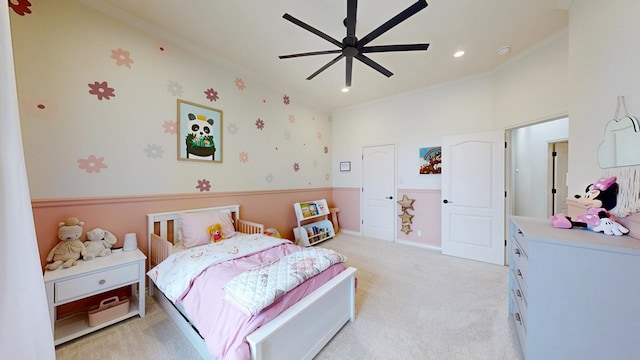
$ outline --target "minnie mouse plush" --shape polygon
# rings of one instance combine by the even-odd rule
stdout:
[[[586,188],[586,193],[584,196],[576,195],[577,201],[587,209],[587,213],[576,217],[576,221],[573,221],[570,217],[563,214],[551,215],[550,220],[553,226],[559,228],[565,228],[569,229],[574,227],[585,228],[597,232],[602,232],[607,235],[623,235],[629,232],[627,228],[616,222],[611,217],[613,216],[607,211],[614,208],[617,203],[618,184],[616,182],[616,177],[611,177],[600,179]]]

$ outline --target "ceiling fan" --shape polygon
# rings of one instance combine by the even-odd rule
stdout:
[[[356,26],[357,0],[347,0],[347,15],[343,22],[346,28],[346,37],[340,41],[301,21],[287,13],[283,14],[283,18],[311,32],[335,45],[341,49],[308,52],[279,56],[280,59],[285,59],[308,56],[339,53],[339,55],[309,76],[306,80],[310,80],[343,58],[346,58],[346,88],[350,87],[352,80],[352,67],[354,57],[389,78],[393,73],[363,54],[367,53],[427,50],[430,44],[407,44],[372,46],[365,46],[386,32],[428,6],[426,0],[419,0],[359,40],[356,36]]]

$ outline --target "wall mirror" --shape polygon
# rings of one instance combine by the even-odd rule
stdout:
[[[640,129],[637,118],[630,116],[625,116],[620,118],[616,118],[610,121],[606,126],[603,140],[598,149],[598,163],[601,169],[635,165],[640,165]]]

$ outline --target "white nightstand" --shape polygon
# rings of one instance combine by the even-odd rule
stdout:
[[[79,261],[77,266],[44,272],[44,279],[51,322],[54,333],[54,343],[57,345],[105,327],[136,315],[145,316],[145,262],[146,256],[137,248],[135,251],[114,253],[105,257],[99,257],[89,261]],[[76,313],[61,319],[56,319],[56,307],[60,305],[123,287],[131,284],[132,296],[130,303],[129,312],[125,315],[111,320],[97,326],[89,327],[86,312]],[[139,295],[135,294],[139,288]]]

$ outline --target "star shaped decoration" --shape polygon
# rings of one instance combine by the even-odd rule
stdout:
[[[404,235],[408,235],[409,232],[412,232],[411,226],[408,224],[404,224],[403,226],[402,224],[402,229],[400,230],[406,234]]]
[[[396,202],[399,204],[400,204],[403,210],[408,209],[414,210],[413,209],[413,205],[412,205],[415,200],[413,199],[409,199],[407,195],[405,194],[404,193],[402,200]]]
[[[403,224],[408,223],[412,223],[412,218],[415,216],[410,214],[405,210],[401,215],[398,216],[402,219],[402,222]]]

